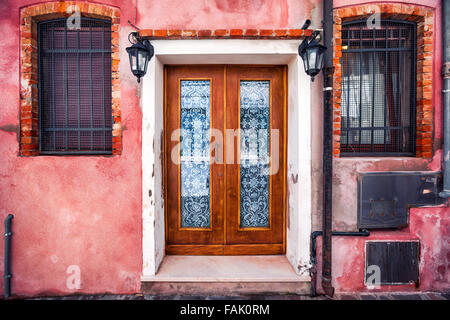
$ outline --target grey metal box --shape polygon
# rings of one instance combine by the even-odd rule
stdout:
[[[441,189],[442,181],[440,172],[366,172],[358,174],[358,227],[368,229],[401,228],[408,225],[408,215],[410,207],[415,206],[438,205],[443,201],[439,196],[439,192]]]

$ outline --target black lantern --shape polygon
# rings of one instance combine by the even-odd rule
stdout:
[[[327,48],[325,46],[321,45],[315,40],[315,35],[312,40],[305,39],[303,43],[300,45],[298,50],[304,64],[305,71],[311,78],[314,82],[314,77],[320,72],[323,67],[324,61],[324,56],[323,58],[324,53]]]
[[[135,38],[135,42],[129,41],[134,44],[126,49],[129,55],[130,65],[132,73],[137,77],[138,84],[140,82],[140,78],[146,74],[147,68],[148,63],[154,54],[154,48],[148,40],[143,40],[139,38],[138,33],[130,33]]]

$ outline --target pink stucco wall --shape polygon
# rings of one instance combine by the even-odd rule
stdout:
[[[41,293],[61,293],[73,292],[66,287],[67,269],[70,265],[79,266],[81,274],[81,292],[136,292],[139,288],[139,275],[141,268],[141,194],[140,138],[141,117],[135,83],[122,62],[122,78],[123,152],[121,156],[108,157],[91,156],[56,157],[50,156],[18,157],[19,71],[19,8],[37,1],[2,1],[0,10],[0,26],[4,33],[0,40],[2,51],[0,59],[0,75],[2,107],[0,118],[0,218],[2,222],[8,213],[14,214],[13,227],[13,249],[12,253],[13,275],[12,286],[14,294],[29,295]],[[133,11],[129,6],[123,6],[124,26]],[[3,244],[0,250],[0,267],[3,267]],[[121,1],[112,1],[112,5],[121,5]],[[121,36],[126,37],[126,30],[121,30]],[[3,288],[3,277],[0,281],[0,288]],[[121,60],[126,58],[122,52]]]
[[[19,74],[19,11],[21,7],[46,1],[12,0],[0,0],[0,27],[3,35],[0,39],[1,54],[0,59],[1,110],[0,117],[0,218],[2,222],[8,213],[14,214],[13,227],[14,232],[12,257],[13,271],[12,287],[15,294],[22,295],[51,294],[63,294],[75,292],[66,287],[67,268],[72,265],[79,266],[81,273],[81,292],[90,293],[110,292],[115,293],[130,293],[139,291],[142,267],[141,140],[141,114],[136,79],[131,75],[125,49],[128,45],[127,34],[133,30],[127,23],[128,19],[141,28],[171,28],[190,29],[213,28],[298,28],[313,10],[320,12],[316,5],[320,0],[303,1],[289,0],[220,0],[214,1],[192,0],[149,1],[145,0],[115,0],[94,2],[112,5],[121,8],[120,49],[121,102],[123,133],[123,151],[121,156],[106,157],[100,156],[43,156],[26,158],[18,156]],[[0,242],[0,269],[3,269],[3,236]],[[3,294],[3,277],[0,277],[0,289]],[[137,2],[137,12],[133,6]]]
[[[363,291],[367,292],[388,291],[447,291],[450,287],[450,217],[448,208],[443,206],[434,208],[410,209],[410,222],[408,228],[396,231],[372,231],[370,237],[333,237],[333,244],[332,255],[333,277],[332,284],[337,292],[350,292]],[[365,246],[365,242],[374,240],[397,241],[420,240],[419,286],[412,285],[394,285],[390,286],[384,285],[374,289],[368,289],[364,284]],[[318,270],[321,270],[321,238],[317,243],[317,255],[319,259]],[[318,283],[318,292],[322,292],[320,279]]]
[[[0,26],[3,35],[0,39],[0,91],[1,95],[0,130],[0,221],[13,212],[13,293],[21,295],[52,294],[65,294],[75,292],[66,286],[67,268],[72,265],[79,266],[81,273],[81,293],[131,293],[139,291],[142,267],[141,140],[141,111],[139,105],[139,91],[135,78],[131,75],[125,50],[128,45],[127,34],[133,30],[127,23],[128,19],[141,28],[205,29],[228,28],[299,28],[306,18],[320,17],[321,0],[217,0],[213,1],[195,0],[116,0],[95,2],[116,6],[121,9],[120,52],[121,101],[123,132],[123,155],[113,157],[91,156],[56,157],[46,156],[25,158],[18,156],[19,74],[19,11],[21,7],[46,1],[12,0],[0,0]],[[421,290],[449,288],[448,208],[412,209],[410,227],[404,231],[375,233],[369,239],[422,239]],[[334,209],[336,230],[353,230],[356,222],[356,212],[348,213],[348,202],[356,204],[356,188],[341,182],[352,181],[354,170],[440,170],[442,153],[438,151],[431,162],[419,159],[405,160],[341,162],[336,168]],[[363,290],[363,256],[364,238],[335,238],[333,253],[334,285],[338,291]],[[440,1],[436,0],[409,1],[436,8],[434,64],[435,145],[440,146],[442,128],[441,119],[442,110],[440,70],[442,58],[441,44]],[[317,89],[313,94],[314,114],[319,120],[312,144],[317,153],[313,160],[320,164],[321,131],[320,118],[321,93]],[[317,200],[314,206],[313,229],[320,228],[320,173],[313,175],[315,192],[312,198]],[[357,0],[335,0],[335,7],[357,4]],[[0,242],[0,269],[3,269],[3,236]],[[344,189],[353,191],[347,194],[349,198],[339,197]],[[3,277],[0,277],[0,289],[3,293]]]
[[[370,237],[334,237],[332,254],[333,284],[337,292],[368,291],[364,284],[364,254],[365,240],[420,240],[421,246],[420,277],[420,284],[418,288],[414,286],[381,286],[380,291],[411,291],[418,290],[423,291],[446,290],[450,289],[450,210],[447,206],[432,208],[416,208],[410,210],[410,222],[407,228],[396,231],[372,231]],[[356,182],[357,172],[386,171],[437,171],[442,170],[442,83],[440,72],[442,65],[442,45],[441,2],[437,0],[405,1],[388,1],[382,2],[401,3],[406,3],[430,7],[434,9],[433,87],[434,125],[434,139],[433,143],[434,155],[432,159],[409,158],[336,158],[333,162],[333,230],[340,231],[356,231],[357,193]],[[381,3],[377,1],[334,0],[334,7],[338,8],[369,3]],[[313,229],[321,229],[321,215],[313,216]],[[321,238],[318,242],[319,276],[320,280]],[[321,204],[316,202],[317,211],[321,212]],[[322,142],[313,141],[313,144]],[[319,280],[319,292],[321,292]]]

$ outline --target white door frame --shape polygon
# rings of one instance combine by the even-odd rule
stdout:
[[[142,279],[156,274],[165,254],[165,226],[163,183],[163,110],[164,84],[164,64],[281,64],[288,65],[288,80],[287,143],[287,218],[286,257],[302,280],[309,281],[311,218],[311,203],[312,199],[311,180],[311,87],[310,77],[303,71],[303,64],[297,52],[300,40],[156,40],[151,42],[155,50],[155,55],[149,63],[147,73],[143,79],[141,99],[142,119],[142,195],[143,243],[142,241],[143,259]]]

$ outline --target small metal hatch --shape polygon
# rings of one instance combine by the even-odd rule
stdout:
[[[373,280],[378,281],[380,285],[397,285],[414,283],[418,286],[419,280],[420,241],[366,241],[366,248],[365,275],[365,281],[366,285],[372,284]],[[378,270],[378,275],[373,271]],[[374,276],[379,278],[374,280]]]

